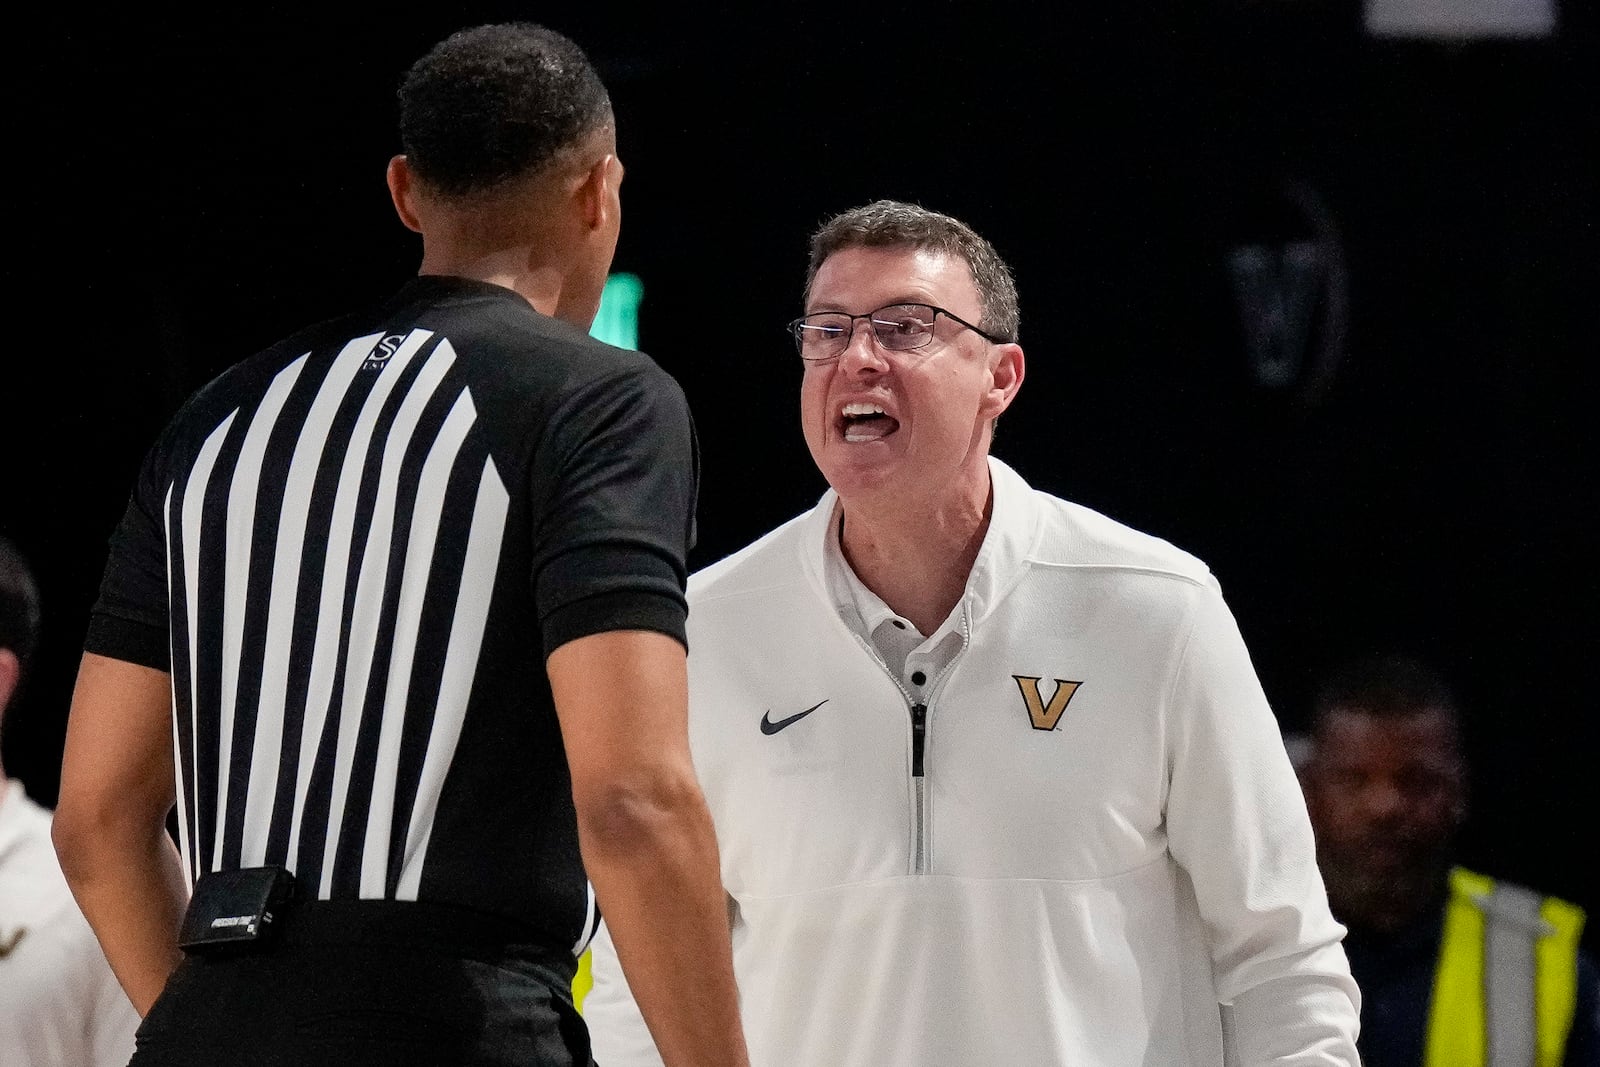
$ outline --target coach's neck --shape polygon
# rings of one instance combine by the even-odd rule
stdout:
[[[900,616],[910,621],[921,634],[931,637],[960,601],[992,517],[993,489],[986,461],[972,479],[959,479],[918,500],[890,500],[874,497],[843,499],[840,544],[845,558],[858,578]]]

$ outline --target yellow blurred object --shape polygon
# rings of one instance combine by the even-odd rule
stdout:
[[[592,949],[586,949],[579,958],[578,968],[572,986],[574,1003],[581,1015],[583,1009],[585,997],[593,985],[591,960],[592,956]]]

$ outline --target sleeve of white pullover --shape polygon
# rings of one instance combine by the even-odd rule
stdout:
[[[1176,662],[1166,713],[1170,742],[1170,784],[1166,811],[1170,850],[1189,875],[1208,938],[1218,998],[1221,1002],[1231,1062],[1239,1067],[1356,1067],[1360,996],[1342,946],[1344,928],[1332,917],[1316,859],[1312,832],[1300,787],[1283,744],[1281,730],[1262,689],[1233,616],[1214,585],[1196,591],[1189,634]]]

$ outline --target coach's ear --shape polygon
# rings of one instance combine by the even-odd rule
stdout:
[[[21,671],[19,658],[10,648],[0,648],[0,717],[2,717],[19,683]]]
[[[994,345],[991,351],[989,369],[991,385],[984,398],[981,411],[986,419],[995,419],[1008,408],[1019,390],[1025,375],[1025,360],[1021,346],[1013,341]]]
[[[407,158],[403,155],[396,155],[389,162],[386,173],[386,177],[392,200],[398,215],[403,224],[412,231],[421,233],[421,226],[415,204],[416,186]]]

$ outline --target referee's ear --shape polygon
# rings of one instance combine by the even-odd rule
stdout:
[[[388,164],[386,175],[387,182],[395,208],[400,219],[405,226],[414,232],[421,233],[422,229],[414,203],[415,191],[415,183],[406,158],[403,154],[394,156]]]

